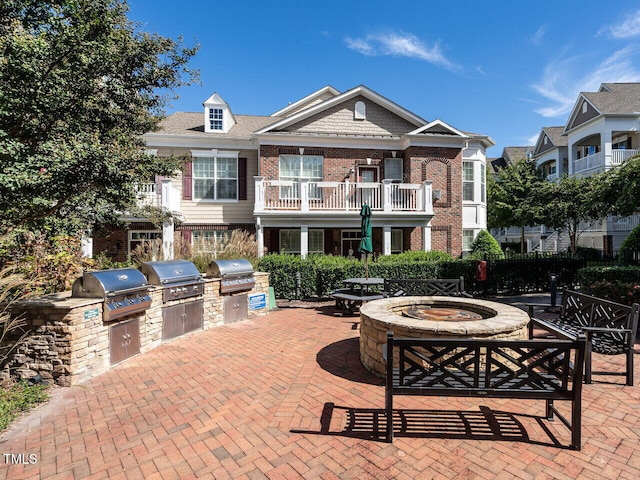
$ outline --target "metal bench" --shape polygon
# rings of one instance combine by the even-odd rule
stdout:
[[[581,404],[582,376],[587,339],[583,333],[574,340],[524,340],[520,341],[487,339],[395,338],[392,332],[388,332],[383,354],[386,360],[385,410],[386,414],[386,440],[391,443],[394,435],[393,424],[393,396],[398,395],[446,396],[488,398],[537,399],[546,401],[546,419],[552,421],[555,414],[571,432],[571,449],[581,450]],[[553,404],[556,399],[571,402],[571,421],[560,414]]]
[[[575,339],[578,334],[584,333],[588,340],[585,361],[585,383],[592,383],[592,374],[613,375],[626,375],[626,385],[633,385],[634,379],[634,346],[638,325],[640,306],[636,304],[628,306],[569,290],[564,290],[562,299],[562,303],[558,317],[544,320],[535,318],[535,309],[549,305],[528,304],[530,317],[529,336],[533,339],[533,329],[537,327],[543,329],[559,338]],[[608,355],[626,355],[626,367],[624,372],[598,371],[592,371],[592,352]]]
[[[464,276],[456,279],[385,279],[383,293],[385,297],[404,296],[459,296],[470,297],[472,296],[464,291]]]

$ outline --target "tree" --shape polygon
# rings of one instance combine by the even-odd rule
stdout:
[[[578,240],[581,233],[588,228],[590,224],[607,216],[609,209],[606,205],[598,201],[598,186],[602,181],[602,173],[590,176],[573,176],[563,175],[555,182],[546,182],[543,187],[538,193],[538,202],[543,206],[544,224],[553,228],[566,230],[570,238],[570,250],[574,255],[577,250]]]
[[[510,164],[500,170],[496,178],[489,176],[487,180],[487,187],[488,193],[487,200],[488,224],[489,228],[516,226],[521,229],[521,251],[525,252],[524,245],[524,227],[542,223],[542,207],[538,202],[536,193],[546,181],[538,174],[534,160],[522,159]]]
[[[482,258],[486,255],[494,257],[500,257],[504,255],[501,247],[497,240],[486,230],[481,230],[476,237],[471,246],[471,258]]]
[[[640,181],[640,156],[636,156],[627,160],[620,166],[607,171],[602,177],[600,182],[597,187],[597,197],[600,202],[611,206],[611,213],[623,216],[627,216],[632,215],[640,211]]]
[[[148,181],[156,175],[169,175],[179,167],[178,159],[159,159],[146,153],[141,135],[157,128],[163,110],[175,89],[198,79],[186,66],[198,48],[184,48],[181,39],[175,40],[140,31],[137,25],[127,20],[128,6],[125,0],[4,0],[0,8],[0,238],[19,227],[52,235],[80,233],[98,221],[111,221],[136,198],[135,184]]]

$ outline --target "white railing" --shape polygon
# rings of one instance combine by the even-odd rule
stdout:
[[[138,206],[142,207],[145,206],[153,206],[160,207],[162,199],[156,183],[145,183],[143,184],[138,184],[136,187],[138,202]]]
[[[640,224],[640,215],[636,214],[631,216],[623,217],[613,217],[611,223],[612,230],[617,231],[630,231],[636,227]]]
[[[582,174],[602,169],[605,165],[605,157],[603,152],[597,152],[597,153],[578,159],[574,160],[574,166],[573,173],[580,173]]]
[[[640,150],[632,149],[613,149],[612,152],[612,156],[611,160],[612,164],[616,166],[622,164],[628,159],[639,154],[640,154]]]
[[[625,162],[628,159],[639,154],[640,154],[640,150],[622,149],[614,149],[611,151],[610,164],[607,163],[607,159],[603,152],[599,152],[580,159],[574,160],[574,174],[581,174],[592,173],[604,169],[605,167],[618,166]]]
[[[266,180],[262,177],[255,177],[255,188],[256,196],[255,211],[291,211],[314,212],[339,211],[359,211],[363,203],[367,202],[372,210],[390,212],[418,212],[433,213],[432,200],[432,183],[415,184],[393,183],[390,179],[380,182],[353,183],[348,181],[340,182],[321,181],[316,183],[305,179],[298,181]]]

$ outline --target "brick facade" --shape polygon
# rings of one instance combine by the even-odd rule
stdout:
[[[432,230],[432,250],[444,251],[458,257],[462,251],[462,151],[458,148],[428,147],[409,147],[406,151],[395,151],[395,158],[403,158],[404,182],[419,184],[425,181],[432,181],[433,189],[441,191],[441,198],[433,203],[435,215],[431,222]],[[384,158],[393,158],[393,154],[390,150],[375,149],[303,147],[294,145],[289,146],[263,145],[260,148],[261,175],[267,179],[279,180],[279,158],[281,154],[299,154],[302,147],[304,155],[323,155],[323,180],[341,182],[345,180],[356,181],[354,170],[359,166],[367,165],[366,158],[372,158],[371,165],[380,167],[380,178],[384,178]],[[404,228],[403,245],[405,250],[422,250],[424,242],[422,228]],[[276,231],[273,235],[265,234],[266,244],[269,251],[278,251]],[[381,243],[382,231],[374,228],[373,235],[374,244]],[[340,241],[340,230],[331,230],[333,244]]]

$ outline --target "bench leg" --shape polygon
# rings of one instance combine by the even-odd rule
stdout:
[[[592,344],[589,339],[586,343],[585,356],[585,367],[584,374],[585,384],[592,384],[592,367],[591,363],[592,353]]]
[[[581,450],[581,403],[580,399],[571,402],[572,414],[571,431],[572,437],[572,441],[571,448],[578,451]]]
[[[385,392],[385,402],[386,424],[386,440],[389,444],[393,442],[393,395],[391,390],[387,389]]]
[[[554,413],[553,408],[554,404],[553,400],[546,400],[546,418],[549,422],[554,420]]]
[[[634,350],[632,346],[627,353],[626,377],[626,385],[633,386],[634,382]]]

